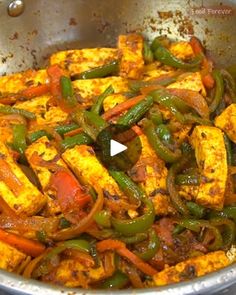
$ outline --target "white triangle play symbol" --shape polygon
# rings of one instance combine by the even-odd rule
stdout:
[[[110,143],[110,155],[111,157],[116,155],[128,149],[127,148],[125,145],[124,145],[114,140],[111,140]]]

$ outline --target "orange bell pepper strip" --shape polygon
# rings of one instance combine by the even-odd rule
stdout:
[[[30,87],[22,91],[21,94],[24,97],[29,98],[29,99],[37,96],[41,96],[49,92],[50,90],[50,85],[48,84],[43,84],[41,85]]]
[[[1,157],[0,158],[0,168],[1,166],[0,173],[0,180],[2,180],[10,189],[16,196],[20,193],[23,187],[22,183],[20,181],[16,176],[11,169],[11,168],[7,162]]]
[[[121,103],[109,110],[102,115],[103,119],[108,120],[113,117],[120,114],[121,113],[129,109],[145,98],[145,96],[144,95],[140,95],[129,99],[128,100]]]
[[[1,229],[0,230],[0,241],[2,241],[12,246],[28,255],[35,257],[42,254],[45,251],[46,247],[42,244],[38,242],[31,240],[25,238],[12,233],[9,233]]]
[[[140,270],[144,273],[150,276],[156,275],[157,271],[147,263],[127,249],[125,243],[124,243],[120,241],[109,239],[102,241],[98,242],[96,246],[98,252],[104,252],[110,250],[115,250],[117,253],[131,262]]]

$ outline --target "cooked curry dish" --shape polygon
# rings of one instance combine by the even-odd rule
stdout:
[[[67,287],[102,289],[146,288],[171,284],[193,279],[226,267],[236,261],[235,233],[236,211],[236,93],[235,78],[229,69],[217,68],[204,49],[200,41],[194,36],[188,41],[171,41],[164,35],[148,41],[140,34],[119,35],[116,48],[90,48],[61,51],[51,55],[47,69],[30,70],[0,77],[0,268],[30,278]],[[102,157],[105,153],[101,145],[98,153],[97,137],[103,130],[116,125],[125,126],[127,147],[138,138],[141,145],[137,161],[127,169],[120,169],[104,162]],[[131,129],[136,136],[128,136]]]

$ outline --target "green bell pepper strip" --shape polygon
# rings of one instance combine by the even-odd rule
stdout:
[[[172,83],[176,82],[176,77],[166,77],[164,80],[164,78],[160,80],[150,80],[146,81],[140,80],[134,80],[136,81],[130,80],[128,83],[129,87],[132,92],[133,93],[137,93],[139,92],[141,88],[143,88],[151,86],[167,86]]]
[[[226,248],[230,247],[235,241],[236,233],[236,228],[235,223],[231,220],[227,218],[221,217],[217,217],[209,220],[212,225],[215,226],[224,226],[224,229],[222,234],[223,238],[223,246]]]
[[[219,217],[223,217],[233,219],[235,223],[236,221],[236,206],[235,206],[231,205],[233,206],[228,206],[224,207],[222,211],[216,211],[212,210],[209,214],[209,218]]]
[[[53,138],[44,130],[38,130],[33,132],[32,132],[27,135],[27,141],[28,139],[29,143],[33,143],[34,142],[40,138],[44,136],[47,136],[49,140],[50,139]]]
[[[75,249],[89,254],[91,247],[89,242],[85,240],[73,239],[75,240],[69,240],[65,241],[60,245],[54,248],[46,255],[45,259],[51,259],[56,255],[60,254],[62,252],[67,249]]]
[[[234,79],[230,73],[226,70],[222,69],[221,71],[221,75],[223,76],[224,83],[226,90],[229,94],[231,98],[233,103],[236,103],[236,83]]]
[[[155,90],[149,93],[149,95],[153,97],[154,101],[155,102],[169,109],[172,114],[176,117],[176,119],[182,123],[185,123],[185,119],[183,114],[179,111],[180,108],[185,111],[189,110],[189,106],[186,105],[180,98],[168,93],[165,89],[157,89],[159,90]]]
[[[64,229],[70,227],[71,225],[71,224],[66,218],[62,217],[59,219],[59,227],[60,229]]]
[[[157,252],[160,246],[160,241],[154,229],[150,229],[149,232],[149,243],[146,250],[142,252],[135,251],[134,253],[143,260],[146,261],[147,261],[153,258]]]
[[[188,143],[190,142],[183,142],[181,145],[181,150],[183,154],[188,154],[192,152],[192,146]]]
[[[210,113],[215,112],[220,103],[223,98],[224,90],[224,83],[222,75],[220,71],[218,70],[213,70],[212,74],[215,81],[215,92],[213,100],[209,107]]]
[[[182,233],[185,229],[186,228],[178,224],[174,227],[172,234],[173,232],[173,235],[177,235]]]
[[[151,92],[150,95],[152,95],[155,102],[159,103],[167,107],[169,107],[168,106],[167,102],[171,102],[179,111],[185,113],[190,111],[191,109],[181,98],[168,92],[168,90],[164,89],[158,89]]]
[[[35,269],[34,273],[36,276],[46,275],[50,270],[48,266],[48,263],[57,255],[58,255],[67,249],[74,249],[87,253],[89,253],[91,248],[89,243],[85,240],[69,240],[62,243],[62,244],[52,249],[44,258],[42,262],[38,268],[36,269]]]
[[[62,140],[60,144],[63,150],[65,150],[69,148],[73,148],[76,145],[88,145],[93,143],[93,142],[92,138],[85,133],[83,133],[85,132],[81,133],[71,137],[66,137],[66,138]]]
[[[154,105],[149,111],[147,115],[148,119],[150,119],[153,123],[153,124],[157,126],[158,125],[162,124],[163,122],[162,114],[161,113],[157,105]]]
[[[156,49],[161,46],[164,47],[169,47],[170,43],[171,43],[169,39],[170,38],[168,38],[165,36],[157,36],[159,37],[155,37],[152,42],[151,45],[151,49],[154,53]]]
[[[209,245],[208,244],[208,249],[213,251],[221,249],[223,245],[223,240],[220,232],[219,229],[208,221],[204,220],[187,219],[184,219],[177,221],[178,224],[192,231],[199,233],[201,228],[203,227],[208,229],[212,231],[214,235],[215,238],[213,242]]]
[[[44,136],[47,136],[50,140],[51,138],[50,134],[49,134],[44,130],[37,130],[37,131],[29,133],[27,136],[28,141],[31,143],[32,143],[38,139]],[[72,124],[64,125],[57,126],[54,128],[57,133],[61,135],[63,135],[68,132],[72,131],[80,127],[78,126],[80,125],[73,123]]]
[[[116,239],[118,239],[122,241],[126,244],[135,244],[143,241],[147,239],[148,238],[148,234],[146,233],[139,233],[135,235],[130,237],[119,237]]]
[[[188,201],[190,202],[186,202],[186,205],[191,215],[198,219],[203,218],[206,213],[206,208],[198,204],[197,204],[194,202]]]
[[[175,185],[175,180],[176,174],[178,174],[191,159],[192,157],[191,153],[187,154],[184,154],[182,158],[177,162],[172,165],[169,169],[166,182],[168,193],[169,191],[171,201],[178,212],[186,216],[190,215],[189,214],[189,211],[187,207],[179,195],[179,193]]]
[[[79,79],[87,79],[102,78],[110,75],[114,73],[118,72],[119,68],[119,62],[116,60],[102,66],[97,67],[86,71],[77,75],[77,74],[73,76],[73,78],[74,80]]]
[[[114,179],[117,183],[120,188],[129,199],[131,203],[140,203],[140,202],[144,197],[144,193],[140,187],[128,177],[125,173],[121,171],[109,170],[109,173]]]
[[[156,131],[157,134],[161,140],[162,141],[165,143],[170,144],[173,142],[171,133],[167,125],[163,124],[161,124],[157,126]]]
[[[178,149],[174,152],[164,145],[158,136],[156,132],[154,124],[150,121],[146,120],[144,123],[144,132],[147,137],[149,142],[155,151],[158,156],[166,162],[171,163],[175,162],[180,159],[181,155],[181,153]]]
[[[108,126],[107,122],[97,114],[90,111],[84,111],[80,112],[77,112],[75,115],[75,119],[82,128],[85,133],[89,136],[95,141],[99,132],[100,132]]]
[[[106,228],[110,228],[111,226],[111,213],[109,211],[105,210],[101,210],[101,211],[96,213],[94,217],[95,220],[97,224],[101,226]]]
[[[187,63],[177,58],[166,48],[162,46],[158,46],[154,52],[154,58],[162,63],[162,64],[170,66],[177,68],[183,69],[187,69],[189,70],[197,68],[200,66],[202,60],[202,56],[200,55],[194,58],[191,63]]]
[[[46,243],[47,239],[47,233],[43,230],[39,230],[41,231],[36,231],[36,234],[35,232],[37,240],[42,243]]]
[[[196,186],[200,184],[200,180],[199,175],[193,174],[177,174],[175,180],[175,184],[180,185],[196,185]]]
[[[138,233],[144,232],[149,229],[152,225],[155,219],[155,212],[154,207],[151,200],[144,198],[143,197],[143,202],[146,206],[146,210],[144,214],[142,216],[132,219],[128,220],[124,220],[112,217],[111,222],[112,220],[112,225],[115,229],[118,232],[124,235],[125,236],[129,236],[134,235]]]
[[[49,273],[51,268],[50,265],[50,261],[57,255],[58,255],[67,249],[75,249],[86,253],[90,253],[91,246],[90,243],[85,240],[81,240],[77,239],[79,240],[69,240],[62,243],[51,250],[50,251],[43,259],[39,266],[34,270],[33,275],[34,278],[39,277],[43,275],[45,275]]]
[[[114,89],[113,89],[112,85],[111,85],[107,87],[103,93],[99,95],[96,101],[91,108],[91,112],[95,113],[99,115],[102,110],[103,106],[104,99],[108,96],[114,93]]]
[[[74,97],[74,93],[72,85],[70,78],[65,76],[61,76],[60,80],[60,84],[62,93],[62,97],[64,100],[67,106],[71,107],[75,107],[77,105],[77,101],[75,95]]]
[[[108,278],[102,283],[100,287],[103,289],[119,289],[123,288],[128,284],[129,280],[128,276],[124,273],[119,270],[117,270],[112,276]]]
[[[227,161],[228,165],[232,165],[233,161],[232,147],[231,142],[227,135],[224,132],[224,141],[227,154]]]
[[[151,107],[153,104],[153,98],[150,96],[148,96],[134,106],[129,110],[122,116],[118,119],[117,124],[127,126],[131,126],[138,122],[143,116]]]
[[[70,123],[72,124],[65,125],[61,125],[57,126],[54,128],[57,133],[61,135],[63,135],[71,131],[75,130],[79,128],[79,125],[74,123]]]
[[[210,120],[202,118],[196,115],[189,113],[188,114],[184,114],[184,119],[186,123],[194,123],[202,125],[210,126],[214,125],[213,124]]]
[[[25,125],[23,124],[18,124],[13,126],[13,143],[12,145],[14,149],[22,155],[24,155],[24,153],[27,147],[26,140],[26,134],[27,130]]]
[[[143,56],[145,64],[148,64],[153,62],[154,58],[153,53],[147,41],[144,41],[143,46]]]
[[[4,105],[0,106],[0,113],[7,114],[17,114],[22,116],[28,119],[32,120],[36,119],[36,115],[33,113],[23,109],[15,108],[17,107],[12,107],[8,105]]]

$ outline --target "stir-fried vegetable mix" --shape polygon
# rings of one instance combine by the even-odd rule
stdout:
[[[53,53],[46,69],[28,71],[0,77],[0,268],[42,281],[66,286],[99,289],[144,288],[165,285],[195,278],[228,266],[235,261],[236,183],[236,88],[235,79],[227,69],[217,68],[205,54],[204,48],[195,36],[188,41],[175,42],[162,35],[150,42],[138,34],[119,35],[118,48],[101,48],[70,50]],[[142,145],[138,161],[126,171],[108,168],[98,154],[96,140],[99,133],[113,124],[126,125],[126,130],[134,130]]]

